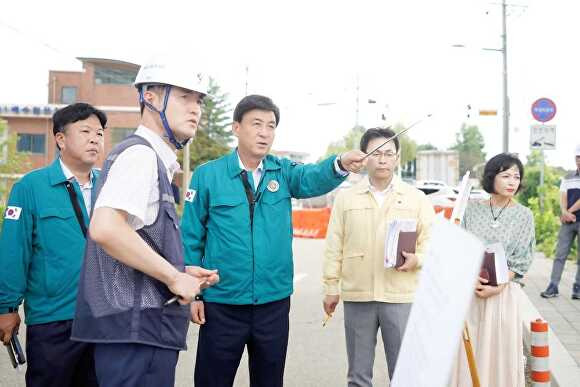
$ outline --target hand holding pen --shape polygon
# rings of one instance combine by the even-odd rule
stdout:
[[[340,295],[326,295],[323,300],[323,308],[325,313],[325,317],[323,321],[323,326],[324,328],[332,316],[338,304],[340,299]]]
[[[209,270],[196,266],[187,266],[185,269],[185,273],[179,273],[181,274],[189,276],[189,282],[191,282],[191,277],[197,280],[197,290],[193,296],[188,300],[184,299],[183,295],[174,290],[170,286],[170,290],[176,295],[163,304],[166,306],[171,304],[177,301],[181,304],[188,304],[195,300],[195,296],[199,294],[201,290],[213,285],[219,281],[219,275],[217,270]]]
[[[326,314],[326,315],[322,323],[322,325],[324,328],[330,319],[331,317],[332,319],[332,314]]]

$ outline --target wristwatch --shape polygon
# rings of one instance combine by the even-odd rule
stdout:
[[[341,161],[342,154],[340,154],[337,158],[337,164],[340,170],[344,172],[349,172],[344,167]]]

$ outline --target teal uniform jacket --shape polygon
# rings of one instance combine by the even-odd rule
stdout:
[[[182,232],[185,254],[185,264],[219,270],[220,282],[204,291],[204,301],[240,305],[268,303],[286,298],[293,293],[292,214],[291,198],[308,198],[322,195],[334,189],[347,178],[335,172],[333,156],[317,164],[305,165],[268,155],[263,161],[263,175],[255,193],[256,201],[252,228],[250,221],[250,212],[248,199],[242,182],[238,156],[235,150],[229,154],[200,166],[195,171],[186,197],[182,222]]]
[[[28,173],[13,186],[7,205],[0,237],[0,314],[8,312],[9,308],[17,307],[24,299],[24,308],[27,325],[31,325],[72,319],[74,314],[79,276],[86,242],[74,211],[69,194],[65,186],[66,179],[58,158],[51,165]],[[87,227],[89,219],[78,182],[73,184]],[[98,173],[93,169],[93,198]]]

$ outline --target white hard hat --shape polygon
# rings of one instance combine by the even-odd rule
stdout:
[[[197,71],[191,64],[191,61],[186,58],[179,59],[166,56],[157,56],[152,58],[142,66],[140,68],[134,83],[137,88],[145,84],[164,84],[198,92],[205,95],[209,94],[209,79],[205,73]]]

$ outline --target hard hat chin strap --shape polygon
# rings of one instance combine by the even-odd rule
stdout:
[[[165,85],[165,93],[164,97],[162,110],[160,111],[151,104],[145,100],[144,95],[145,86],[139,90],[139,101],[150,110],[159,114],[161,121],[165,131],[167,137],[171,144],[174,145],[177,150],[181,149],[188,143],[190,139],[187,139],[180,143],[175,137],[173,131],[169,125],[166,116],[165,112],[167,107],[168,100],[171,89],[171,85]]]

